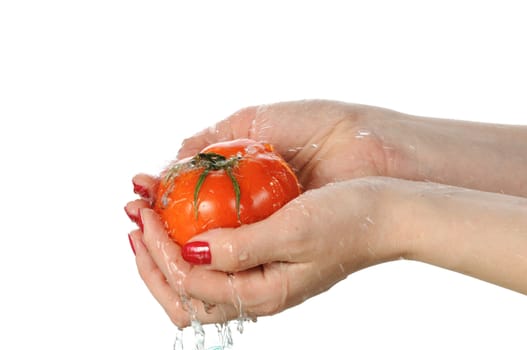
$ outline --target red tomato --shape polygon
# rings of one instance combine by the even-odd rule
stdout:
[[[195,156],[177,162],[167,169],[160,182],[153,208],[161,217],[172,239],[181,245],[185,244],[189,239],[198,234],[214,228],[237,227],[243,224],[253,223],[267,217],[300,194],[301,190],[295,174],[281,156],[274,152],[271,145],[247,139],[239,139],[234,141],[222,142],[208,146]]]

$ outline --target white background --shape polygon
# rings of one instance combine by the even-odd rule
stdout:
[[[157,173],[175,155],[182,139],[248,105],[306,98],[326,98],[381,106],[419,115],[490,122],[527,124],[526,84],[527,78],[527,14],[519,1],[392,1],[334,2],[164,1],[103,0],[81,1],[43,1],[6,0],[0,1],[0,126],[1,182],[0,271],[0,349],[171,349],[175,328],[144,287],[137,273],[126,234],[134,227],[122,211],[125,202],[134,198],[130,178],[137,172]],[[284,313],[260,320],[235,337],[236,349],[456,349],[479,348],[526,349],[527,297],[474,279],[421,264],[401,261],[378,266],[356,273],[330,291]]]

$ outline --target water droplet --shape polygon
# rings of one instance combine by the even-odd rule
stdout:
[[[371,131],[363,129],[361,129],[356,133],[355,138],[360,139],[362,139],[371,135]]]
[[[303,149],[303,147],[296,147],[288,149],[288,152],[293,152],[295,153]]]

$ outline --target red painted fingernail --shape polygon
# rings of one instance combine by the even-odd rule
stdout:
[[[148,190],[143,186],[139,185],[134,182],[133,183],[133,192],[146,199],[149,199],[150,197]]]
[[[134,254],[135,256],[136,254],[136,253],[134,245],[133,240],[130,234],[128,234],[128,237],[131,248]]]
[[[130,219],[132,222],[136,223],[141,230],[142,232],[143,230],[143,225],[142,220],[140,216],[139,211],[135,214],[130,213],[126,207],[124,209],[127,215]]]
[[[136,223],[140,229],[140,230],[144,232],[144,227],[142,218],[141,214],[141,210],[138,210],[137,220]]]
[[[185,260],[190,263],[200,265],[207,264],[211,264],[211,256],[209,244],[206,242],[198,241],[194,241],[196,242],[192,242],[185,244],[182,248],[182,255]]]

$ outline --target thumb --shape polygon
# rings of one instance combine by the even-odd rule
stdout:
[[[295,258],[295,251],[299,252],[297,248],[299,240],[292,238],[302,231],[304,225],[299,224],[299,220],[295,220],[295,205],[291,202],[274,214],[259,222],[235,228],[214,229],[195,237],[182,247],[182,254],[184,259],[192,264],[207,265],[211,269],[228,272],[234,272],[246,270],[264,264],[278,261],[285,262],[293,262]]]

